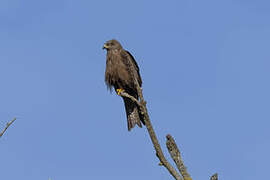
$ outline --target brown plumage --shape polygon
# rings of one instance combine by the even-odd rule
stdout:
[[[135,82],[136,79],[141,87],[142,83],[141,76],[140,78],[139,68],[133,56],[127,51],[123,49],[121,45],[118,41],[113,39],[106,42],[103,48],[107,50],[106,66],[105,77],[105,81],[110,90],[111,90],[113,86],[116,92],[118,88],[121,89],[137,99],[139,98]],[[144,124],[143,118],[137,105],[137,104],[128,98],[123,97],[123,101],[124,101],[127,119],[128,128],[129,132],[136,124],[140,127],[142,127],[141,122]],[[133,74],[135,79],[133,79]]]

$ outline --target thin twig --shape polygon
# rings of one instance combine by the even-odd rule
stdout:
[[[120,96],[124,97],[129,98],[136,103],[137,103],[137,104],[140,108],[141,105],[139,101],[135,98],[127,93],[123,91],[121,91],[120,94]]]
[[[7,123],[6,126],[0,134],[0,139],[2,136],[8,128],[16,119],[15,117],[14,119]]]
[[[179,149],[176,144],[174,139],[173,138],[169,133],[166,137],[167,139],[166,143],[167,147],[168,150],[177,167],[181,174],[184,180],[192,180],[192,179],[188,172],[187,171],[187,170],[181,157],[181,155]]]

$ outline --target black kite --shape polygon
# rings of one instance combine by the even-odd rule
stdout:
[[[123,49],[121,45],[118,41],[113,39],[106,42],[103,48],[107,50],[106,66],[105,77],[105,81],[110,90],[111,90],[113,86],[118,95],[123,91],[124,91],[138,100],[138,94],[135,79],[139,84],[141,88],[142,83],[141,76],[140,78],[139,68],[133,56],[127,51]],[[144,125],[144,121],[137,104],[130,99],[123,96],[123,100],[125,105],[127,120],[128,128],[129,132],[136,124],[140,127],[142,127],[141,120]]]

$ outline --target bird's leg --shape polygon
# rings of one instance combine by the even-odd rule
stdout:
[[[123,93],[124,89],[118,88],[120,89],[116,89],[118,95],[120,95],[122,91]]]

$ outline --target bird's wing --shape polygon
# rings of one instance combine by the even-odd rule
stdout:
[[[130,52],[129,52],[125,50],[125,51],[128,56],[129,61],[132,63],[135,68],[137,73],[138,79],[137,79],[140,86],[142,85],[142,81],[139,70],[139,67],[135,59]]]

